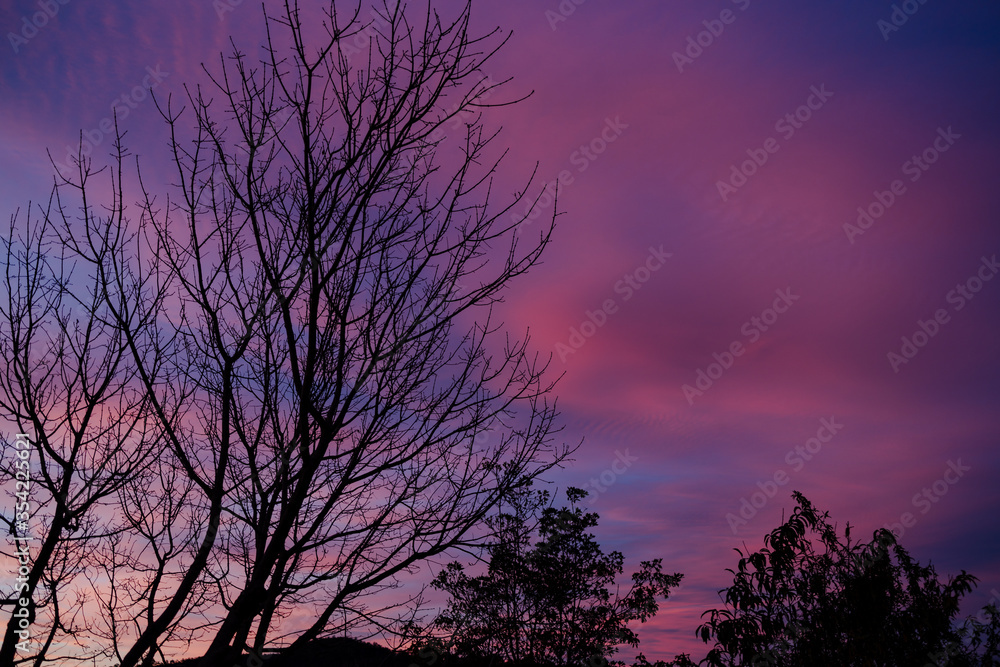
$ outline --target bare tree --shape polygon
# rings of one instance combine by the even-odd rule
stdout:
[[[0,418],[16,426],[30,441],[23,471],[28,502],[18,504],[17,514],[3,518],[11,535],[28,536],[26,551],[30,567],[11,603],[28,600],[30,631],[23,626],[24,615],[13,614],[7,623],[0,655],[0,664],[76,658],[103,653],[81,640],[93,630],[80,608],[84,587],[80,582],[91,555],[121,532],[113,507],[118,496],[135,483],[142,469],[157,458],[162,445],[143,385],[137,382],[137,367],[118,323],[107,316],[107,275],[78,264],[72,247],[64,244],[70,220],[56,188],[46,207],[12,216],[7,237],[3,239],[6,266],[3,298],[0,302]],[[91,226],[123,232],[122,219],[113,215],[99,219],[87,198],[89,171],[82,162],[77,185],[81,213]],[[115,248],[107,245],[94,256],[98,263],[116,263]],[[48,654],[55,640],[77,644],[78,651]],[[119,214],[122,194],[119,171],[111,184]],[[3,471],[14,479],[17,459],[4,457]]]
[[[494,83],[483,68],[506,40],[495,31],[479,38],[470,34],[470,2],[450,21],[428,8],[419,15],[385,1],[376,27],[362,20],[360,7],[344,19],[331,2],[322,17],[304,16],[296,3],[286,2],[281,17],[265,17],[269,39],[258,62],[235,48],[206,86],[190,89],[180,112],[169,99],[159,107],[169,125],[178,196],[162,199],[143,183],[138,221],[127,222],[121,196],[110,220],[87,215],[61,228],[66,251],[94,275],[93,303],[86,304],[115,342],[115,360],[103,395],[86,394],[99,406],[139,388],[135,422],[155,438],[156,462],[136,472],[146,448],[123,449],[126,483],[96,487],[119,498],[120,531],[92,561],[107,574],[131,572],[130,589],[97,592],[105,610],[103,631],[123,667],[152,663],[166,642],[209,628],[212,640],[203,665],[233,664],[244,651],[272,646],[276,627],[302,643],[360,622],[382,624],[383,614],[366,606],[365,599],[432,557],[454,549],[476,550],[486,541],[485,520],[504,498],[565,459],[570,449],[554,443],[556,413],[544,362],[530,352],[528,337],[504,339],[492,310],[510,283],[537,263],[551,236],[554,221],[531,242],[516,229],[523,218],[508,218],[531,184],[500,207],[493,203],[493,179],[503,155],[490,155],[494,134],[484,130],[480,109],[519,101],[485,103],[506,81]],[[364,62],[352,64],[341,47],[361,33],[372,37]],[[313,611],[310,625],[287,628],[280,621],[293,609]],[[195,609],[208,620],[200,627],[182,622]],[[87,167],[68,185],[86,193]],[[461,134],[443,131],[457,117]]]

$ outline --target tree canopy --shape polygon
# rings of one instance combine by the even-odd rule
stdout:
[[[460,563],[454,561],[439,573],[433,585],[451,595],[447,610],[435,620],[434,627],[449,636],[454,655],[483,659],[494,657],[508,662],[538,665],[605,664],[621,645],[638,646],[638,636],[628,624],[633,621],[645,622],[658,612],[659,605],[680,582],[683,575],[662,573],[662,559],[642,562],[627,591],[620,591],[616,581],[624,570],[624,556],[616,550],[606,555],[589,530],[597,525],[599,516],[577,506],[588,493],[571,487],[566,492],[570,507],[553,508],[547,491],[533,492],[525,490],[511,500],[511,510],[491,518],[496,540],[489,548],[488,573],[471,577]]]
[[[787,520],[765,537],[763,549],[752,552],[736,549],[740,557],[733,573],[733,584],[720,593],[727,606],[705,612],[706,621],[696,631],[706,643],[715,642],[703,663],[712,667],[841,665],[846,667],[942,664],[957,665],[994,665],[1000,660],[1000,619],[994,607],[986,610],[987,624],[973,617],[960,626],[956,625],[961,598],[972,590],[977,579],[964,571],[942,583],[933,566],[918,564],[887,529],[876,530],[870,542],[852,541],[849,523],[841,536],[826,512],[821,513],[799,492],[794,493],[796,506]]]

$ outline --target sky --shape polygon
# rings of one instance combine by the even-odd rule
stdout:
[[[973,614],[1000,594],[1000,356],[996,342],[1000,323],[1000,201],[995,195],[1000,144],[1000,4],[962,0],[853,1],[670,0],[511,0],[501,3],[473,2],[474,26],[513,32],[488,74],[531,98],[484,116],[502,128],[510,172],[526,176],[538,163],[537,187],[560,178],[558,227],[541,265],[514,284],[501,311],[508,330],[530,333],[536,350],[551,355],[566,442],[583,442],[569,465],[549,476],[552,488],[587,487],[589,508],[599,513],[598,541],[625,554],[627,569],[661,556],[667,571],[685,573],[684,583],[638,633],[649,659],[707,650],[693,634],[701,612],[717,606],[738,546],[756,549],[793,506],[793,489],[866,537],[879,527],[894,527],[906,549],[946,577],[965,569],[981,579],[962,611]],[[61,163],[82,130],[99,155],[109,150],[106,125],[116,107],[131,150],[145,160],[151,177],[168,180],[165,127],[146,91],[179,95],[185,83],[204,81],[200,63],[216,63],[230,36],[252,46],[260,36],[260,5],[232,0],[180,0],[114,4],[72,0],[0,1],[0,209],[7,215],[47,196],[52,177],[46,149]],[[456,0],[435,2],[444,15],[457,10]]]

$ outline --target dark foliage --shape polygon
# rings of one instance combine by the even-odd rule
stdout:
[[[797,506],[787,521],[765,537],[764,548],[751,554],[737,549],[740,557],[732,586],[720,592],[727,607],[706,611],[707,621],[696,630],[705,643],[716,642],[702,664],[723,667],[755,665],[805,666],[828,665],[869,667],[944,665],[951,667],[998,664],[998,619],[995,609],[988,609],[988,625],[971,618],[961,627],[954,626],[962,597],[971,591],[977,579],[964,571],[942,584],[932,565],[923,566],[914,561],[889,530],[876,530],[870,543],[852,542],[849,524],[842,539],[826,513],[820,514],[802,494],[794,493]]]
[[[266,655],[262,656],[244,655],[240,661],[234,664],[219,665],[219,667],[253,667],[263,665],[267,667],[409,667],[412,663],[410,656],[394,651],[385,647],[351,638],[337,637],[317,640],[301,645],[290,651],[277,655]],[[166,663],[172,667],[195,667],[201,658],[193,658],[183,661]]]
[[[761,667],[839,666],[849,667],[994,667],[1000,664],[1000,614],[992,604],[960,625],[956,622],[961,601],[978,580],[964,571],[942,584],[932,566],[918,564],[887,530],[875,531],[870,542],[852,541],[850,524],[842,534],[800,493],[793,494],[797,504],[788,520],[765,537],[763,549],[753,552],[740,550],[733,585],[721,592],[727,607],[704,612],[708,620],[696,631],[706,643],[715,642],[706,658],[697,664],[686,654],[652,663],[640,652],[632,667]],[[607,667],[618,645],[638,646],[638,636],[626,626],[630,620],[645,621],[658,611],[658,600],[680,583],[681,574],[662,575],[659,560],[644,562],[625,595],[609,590],[623,570],[622,553],[604,554],[588,529],[596,527],[598,516],[576,507],[586,493],[574,488],[567,491],[571,507],[552,508],[548,493],[523,490],[509,500],[510,510],[491,519],[494,536],[487,574],[473,578],[456,562],[440,573],[433,585],[452,594],[448,609],[428,628],[409,627],[412,639],[408,654],[350,639],[329,639],[306,643],[293,651],[264,660],[263,667],[546,667],[559,666]],[[262,664],[245,656],[241,666]]]
[[[658,611],[658,598],[666,599],[669,589],[678,585],[683,575],[661,573],[661,559],[643,562],[639,571],[632,575],[632,586],[623,595],[614,582],[623,571],[624,556],[618,551],[605,555],[589,530],[597,525],[598,514],[585,512],[576,504],[587,495],[583,490],[570,488],[566,493],[571,506],[558,509],[550,506],[548,492],[523,492],[511,501],[512,511],[493,518],[496,540],[489,550],[489,568],[486,575],[470,577],[456,561],[440,573],[433,585],[452,596],[447,610],[435,620],[434,630],[443,631],[451,641],[447,647],[454,656],[480,660],[495,658],[508,664],[527,663],[541,665],[604,664],[620,644],[638,646],[638,636],[626,625],[632,620],[646,621]],[[531,532],[539,534],[534,546],[531,542]]]

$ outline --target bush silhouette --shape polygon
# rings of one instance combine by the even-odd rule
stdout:
[[[509,664],[556,665],[603,665],[621,643],[637,647],[639,638],[626,624],[633,620],[646,621],[658,611],[658,600],[667,598],[670,588],[678,586],[683,575],[661,573],[661,559],[642,562],[639,571],[632,575],[632,587],[623,595],[609,591],[623,570],[624,558],[618,551],[605,555],[588,529],[597,525],[598,514],[583,511],[577,505],[588,493],[572,487],[566,491],[570,506],[557,509],[549,505],[549,493],[525,491],[511,501],[512,512],[500,514],[491,521],[497,541],[489,548],[489,565],[487,575],[471,577],[457,561],[448,565],[435,580],[432,586],[452,594],[447,610],[436,619],[431,629],[444,632],[448,639],[445,645],[453,657],[484,663],[492,660]],[[531,534],[536,530],[539,538],[532,545]]]
[[[716,641],[702,665],[723,667],[758,665],[792,666],[904,666],[945,665],[949,667],[998,664],[998,617],[995,608],[987,608],[988,624],[970,618],[961,628],[954,625],[962,596],[971,591],[977,579],[965,571],[941,584],[933,567],[917,564],[888,530],[876,530],[870,543],[852,542],[850,524],[845,528],[843,540],[828,521],[829,513],[820,514],[802,494],[795,492],[796,507],[788,520],[764,538],[765,548],[750,554],[737,549],[740,557],[731,587],[720,591],[727,607],[706,611],[707,621],[696,630],[705,643]]]

